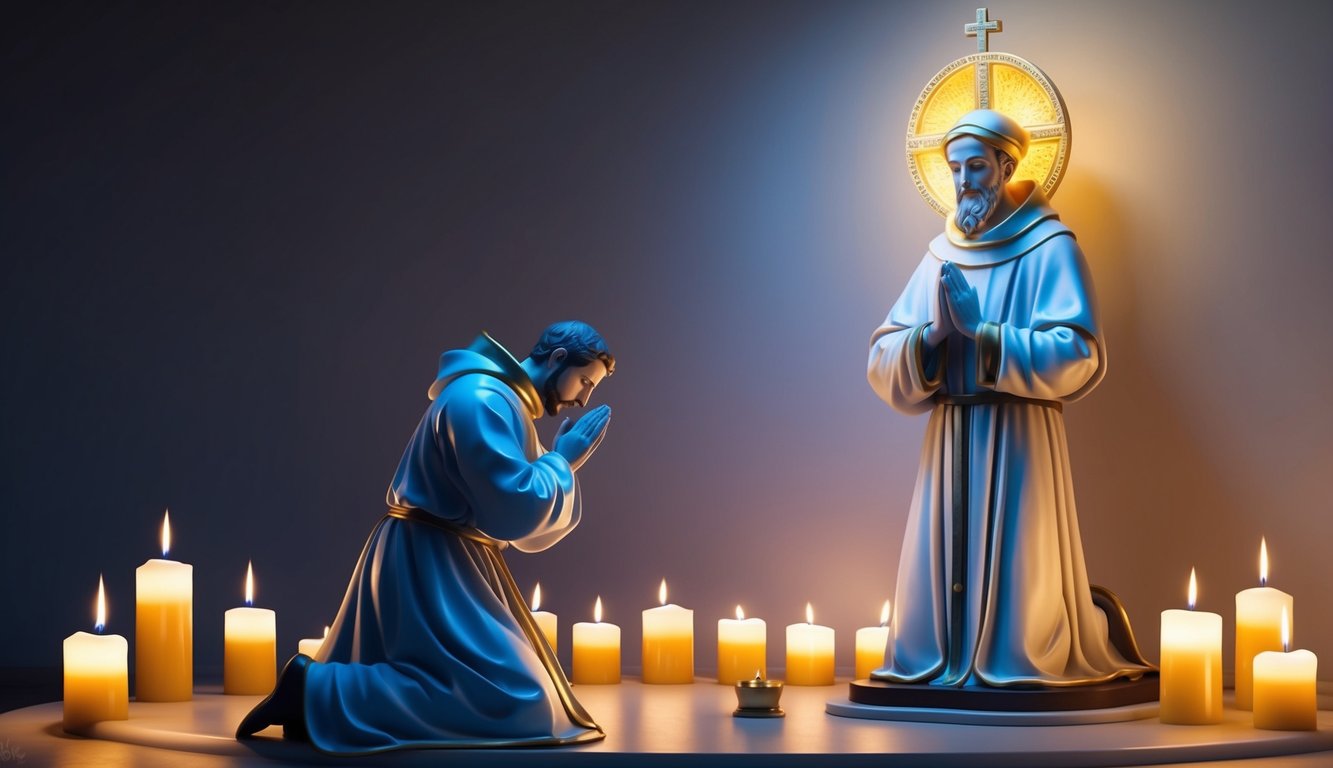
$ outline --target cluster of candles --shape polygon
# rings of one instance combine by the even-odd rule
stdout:
[[[659,588],[659,607],[642,611],[642,682],[649,684],[681,684],[694,682],[694,611],[667,602],[667,586],[664,578]],[[594,601],[594,621],[574,623],[571,680],[577,684],[612,684],[621,682],[621,633],[618,625],[603,622],[601,596]],[[760,618],[746,618],[740,605],[736,607],[736,619],[719,619],[717,637],[717,682],[728,685],[758,676],[766,678],[767,624]],[[814,623],[812,605],[806,604],[806,622],[792,624],[786,627],[786,684],[816,686],[834,684],[834,629]],[[863,678],[883,665],[889,637],[889,602],[885,600],[879,626],[860,628],[856,636],[856,677]],[[557,647],[558,620],[555,614],[540,610],[541,594],[539,583],[534,590],[532,605],[535,619],[553,650]]]
[[[1289,651],[1294,615],[1292,596],[1267,586],[1267,541],[1260,541],[1260,586],[1236,594],[1236,708],[1252,711],[1256,728],[1288,730],[1316,729],[1316,656],[1308,650]],[[191,700],[193,691],[193,566],[165,559],[170,547],[170,519],[164,514],[161,559],[151,559],[136,570],[136,696],[139,701],[167,702]],[[1191,571],[1188,610],[1167,610],[1161,614],[1160,721],[1175,724],[1208,724],[1222,721],[1221,615],[1196,610],[1197,579]],[[99,577],[95,635],[79,631],[64,641],[64,728],[75,732],[99,721],[128,718],[127,642],[121,635],[101,635],[106,623],[105,587]],[[253,607],[253,567],[246,567],[246,605],[225,612],[224,694],[267,694],[276,682],[276,619],[274,610]],[[694,611],[668,603],[665,578],[659,589],[660,606],[642,611],[642,682],[650,684],[694,683]],[[767,624],[760,618],[746,618],[738,605],[735,619],[718,620],[717,682],[730,685],[757,677],[766,678]],[[621,682],[621,628],[603,621],[600,595],[594,605],[594,620],[573,625],[572,681],[577,684],[611,684]],[[816,686],[834,685],[834,629],[814,623],[812,605],[806,604],[806,621],[786,626],[786,684]],[[885,601],[878,626],[857,630],[855,678],[865,678],[884,664],[890,637],[889,602]],[[532,613],[553,651],[557,647],[558,617],[541,609],[540,584],[533,592]],[[324,640],[301,640],[300,652],[315,656]]]
[[[150,702],[179,702],[193,699],[193,566],[167,559],[171,541],[169,514],[164,514],[161,537],[163,558],[150,560],[136,570],[136,700]],[[128,644],[122,635],[101,635],[106,625],[105,585],[99,576],[95,627],[98,635],[79,631],[64,641],[64,689],[63,728],[74,732],[100,721],[128,718]],[[224,614],[224,693],[252,695],[269,693],[276,683],[276,615],[273,610],[252,607],[254,588],[253,566],[249,564],[246,575],[245,606],[231,609]]]
[[[1308,650],[1290,651],[1294,615],[1293,596],[1267,585],[1268,557],[1265,539],[1260,542],[1260,587],[1243,590],[1236,595],[1235,708],[1252,712],[1255,728],[1275,730],[1315,730],[1317,726],[1317,656]],[[1219,614],[1193,610],[1197,599],[1197,575],[1191,570],[1188,592],[1189,610],[1173,609],[1161,612],[1160,721],[1173,724],[1210,724],[1222,721],[1222,618]]]

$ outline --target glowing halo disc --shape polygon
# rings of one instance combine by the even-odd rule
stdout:
[[[906,139],[906,153],[910,173],[919,192],[931,207],[943,216],[949,216],[957,206],[951,174],[941,150],[943,136],[961,116],[974,109],[987,108],[1001,112],[1016,120],[1030,132],[1031,141],[1027,155],[1017,166],[1014,180],[1034,180],[1049,197],[1053,195],[1063,176],[1069,156],[1072,134],[1067,109],[1060,94],[1046,75],[1033,64],[1015,55],[999,52],[981,52],[958,59],[941,69],[925,86],[911,112]]]

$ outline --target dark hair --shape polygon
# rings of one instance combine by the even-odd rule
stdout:
[[[608,376],[614,373],[615,359],[601,335],[591,325],[578,321],[564,321],[555,323],[547,327],[529,355],[536,362],[545,362],[556,348],[564,348],[567,352],[567,365],[578,367],[599,360],[606,366]]]

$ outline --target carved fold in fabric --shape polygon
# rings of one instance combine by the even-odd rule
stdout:
[[[988,387],[993,387],[996,383],[996,379],[1001,353],[1001,344],[1000,327],[998,323],[983,322],[979,330],[976,341],[978,348],[977,360],[978,364],[977,373],[979,383]]]

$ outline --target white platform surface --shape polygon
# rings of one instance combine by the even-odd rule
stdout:
[[[402,751],[362,759],[323,755],[304,744],[281,741],[277,729],[266,729],[259,739],[239,743],[231,737],[237,723],[261,697],[225,696],[201,688],[193,702],[175,704],[131,703],[130,720],[97,724],[90,739],[64,734],[59,701],[0,714],[0,766],[132,766],[171,768],[291,765],[388,766],[678,766],[688,763],[711,766],[789,765],[886,766],[1031,766],[1084,767],[1146,765],[1194,765],[1206,761],[1233,759],[1227,768],[1309,768],[1333,766],[1333,711],[1320,711],[1318,732],[1273,732],[1252,729],[1250,713],[1227,708],[1224,723],[1210,726],[1169,726],[1152,719],[1090,725],[1008,727],[862,720],[826,715],[826,702],[846,697],[846,682],[830,687],[787,687],[782,700],[785,719],[747,719],[731,717],[736,703],[733,689],[702,680],[690,686],[646,686],[632,680],[616,686],[578,686],[577,696],[608,733],[606,741],[584,746],[520,750]]]

